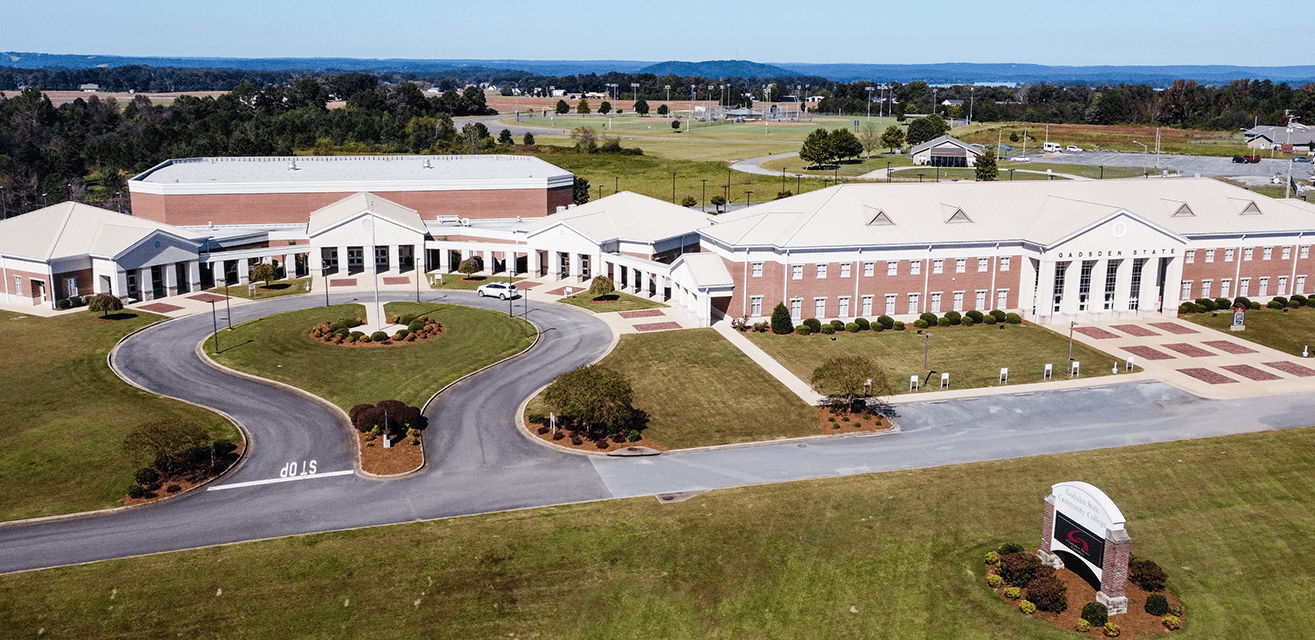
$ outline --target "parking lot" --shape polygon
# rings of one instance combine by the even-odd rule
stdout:
[[[1205,177],[1225,176],[1232,177],[1270,178],[1277,174],[1286,177],[1289,163],[1286,159],[1272,158],[1262,158],[1259,163],[1234,163],[1230,157],[1105,152],[1028,154],[1032,162],[1117,167],[1142,167],[1153,173],[1167,170],[1189,176],[1199,175]],[[1312,173],[1312,163],[1292,162],[1292,177],[1297,180],[1310,180]],[[1009,161],[1003,161],[1002,166],[1009,166]]]

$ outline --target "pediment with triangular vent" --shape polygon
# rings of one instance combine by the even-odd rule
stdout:
[[[1185,203],[1182,203],[1175,211],[1172,215],[1172,217],[1195,217],[1195,214],[1189,206]]]
[[[1262,212],[1254,201],[1250,201],[1240,212],[1240,215],[1261,215]]]
[[[894,225],[894,223],[884,210],[864,205],[863,207],[867,220],[867,226],[887,226]]]
[[[941,204],[945,223],[970,223],[974,221],[966,214],[962,208],[952,205]]]

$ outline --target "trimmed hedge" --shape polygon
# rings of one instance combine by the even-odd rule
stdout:
[[[1144,590],[1150,592],[1158,592],[1163,590],[1167,581],[1167,575],[1161,567],[1152,560],[1132,558],[1129,563],[1129,580]]]
[[[1004,580],[1012,585],[1021,586],[1029,584],[1036,578],[1042,565],[1037,557],[1024,551],[1002,555],[999,560],[996,571]]]
[[[1009,324],[1014,324],[1016,325],[1022,323],[1022,317],[1017,313],[1011,312],[1006,314],[1005,322]]]
[[[794,334],[802,336],[809,336],[812,332],[810,327],[804,324],[802,324],[794,328]]]
[[[1168,612],[1168,604],[1167,599],[1162,593],[1152,593],[1148,595],[1144,608],[1145,612],[1151,615],[1158,616],[1165,616]]]
[[[808,318],[802,321],[802,325],[808,327],[811,332],[815,333],[821,331],[822,323],[816,318]]]
[[[895,321],[890,316],[886,315],[882,315],[878,317],[877,322],[883,327],[887,329],[891,329],[895,326]]]
[[[1104,604],[1097,602],[1089,602],[1084,605],[1081,615],[1081,619],[1087,620],[1092,626],[1099,627],[1104,625],[1108,620],[1108,608]]]
[[[821,333],[825,335],[832,335],[836,333],[836,329],[834,325],[830,324],[826,324],[821,326]]]
[[[854,324],[858,325],[861,330],[865,331],[871,329],[871,324],[866,318],[859,317],[854,320]]]

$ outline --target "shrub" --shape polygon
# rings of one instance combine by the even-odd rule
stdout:
[[[860,325],[856,322],[852,322],[844,325],[845,331],[849,333],[858,333],[861,329]]]
[[[1274,309],[1280,309],[1286,307],[1286,303],[1281,303],[1277,300],[1271,300],[1265,305],[1269,308]]]
[[[966,316],[961,319],[962,326],[972,326],[976,323],[973,318],[969,317],[970,316]]]
[[[565,434],[564,430],[559,430],[554,433],[552,437],[553,440],[560,440],[564,438]]]
[[[1177,312],[1181,315],[1199,313],[1203,312],[1200,306],[1192,302],[1182,302]]]
[[[996,550],[999,556],[1003,556],[1018,553],[1024,551],[1024,547],[1018,543],[1008,542],[1000,545]]]
[[[936,326],[941,327],[947,327],[951,326],[951,320],[947,317],[942,317],[937,320]]]
[[[1184,612],[1184,607],[1180,604],[1169,604],[1168,610],[1171,615],[1179,617],[1183,616]]]
[[[1167,574],[1153,561],[1146,559],[1140,559],[1132,558],[1129,563],[1129,580],[1144,590],[1150,592],[1158,592],[1164,589],[1167,578]]]
[[[393,337],[394,339],[399,341],[407,338],[410,334],[408,330],[402,329],[397,332]]]
[[[626,434],[626,440],[629,442],[636,442],[642,439],[642,436],[639,431],[631,429]]]
[[[926,320],[920,318],[914,321],[914,327],[920,329],[924,329],[929,326]]]
[[[56,301],[56,307],[59,309],[68,309],[72,308],[72,303],[66,298],[61,298]]]
[[[546,416],[544,414],[536,412],[531,412],[526,415],[526,421],[531,424],[543,424]]]
[[[367,337],[363,332],[357,331],[353,331],[347,336],[356,341],[359,341]]]
[[[1016,325],[1022,323],[1022,317],[1017,313],[1011,312],[1006,315],[1005,322],[1009,324],[1014,324]]]
[[[807,336],[812,333],[811,329],[806,325],[801,325],[794,328],[794,334],[802,336]]]
[[[1091,627],[1091,623],[1084,619],[1079,619],[1075,625],[1074,630],[1080,633],[1087,633]]]
[[[771,323],[764,321],[763,322],[759,322],[752,325],[752,331],[759,333],[765,333],[771,329]]]
[[[546,434],[551,430],[549,426],[541,426],[537,429],[537,433],[541,435]]]
[[[794,332],[795,328],[789,312],[784,303],[778,303],[774,309],[771,318],[771,328],[774,334],[781,335],[786,335]]]
[[[836,329],[832,324],[821,325],[821,333],[827,335],[831,335],[836,333]]]
[[[1054,570],[1047,567],[1049,572],[1039,576],[1027,585],[1027,592],[1028,600],[1032,601],[1040,610],[1055,613],[1061,613],[1067,610],[1067,586],[1054,575]]]
[[[130,486],[127,493],[130,498],[135,499],[140,499],[146,496],[147,490],[141,484],[135,484]]]
[[[426,324],[425,318],[417,318],[409,322],[407,326],[407,330],[413,333],[417,332],[425,328]]]
[[[1309,299],[1303,295],[1299,294],[1295,294],[1290,298],[1290,303],[1296,303],[1300,306],[1309,306]]]
[[[1035,613],[1038,607],[1033,603],[1025,599],[1020,602],[1019,608],[1021,612],[1027,615],[1031,615]]]
[[[997,551],[988,551],[985,556],[985,564],[990,565],[994,565],[998,563],[1000,556]]]
[[[858,325],[861,330],[865,331],[870,329],[871,323],[864,318],[860,317],[855,319],[854,323]]]
[[[1302,306],[1302,304],[1296,300],[1293,299],[1288,301],[1288,307],[1293,308],[1298,308]]]
[[[920,314],[919,318],[925,321],[929,326],[936,324],[938,318],[935,313],[925,312]]]
[[[578,435],[572,435],[571,439],[571,443],[576,446],[582,445],[583,441]]]
[[[836,319],[829,322],[834,327],[836,331],[843,331],[846,323],[843,320]]]
[[[388,336],[385,332],[381,331],[377,331],[371,334],[370,339],[374,342],[383,342],[388,340]]]
[[[601,450],[605,450],[609,448],[610,444],[605,437],[596,441],[595,444],[596,447]]]
[[[1004,597],[1009,599],[1014,600],[1021,598],[1021,588],[1012,586],[1005,589],[1003,593]]]
[[[1162,623],[1168,630],[1173,631],[1181,629],[1181,619],[1176,616],[1170,615],[1162,618]]]
[[[1007,320],[1007,313],[1001,310],[997,309],[991,311],[990,314],[996,318],[998,322],[1002,322]]]
[[[1168,613],[1168,603],[1166,597],[1160,593],[1150,593],[1147,598],[1144,609],[1148,614],[1156,616],[1162,616]]]
[[[165,487],[165,492],[170,494],[179,492],[181,489],[180,485],[176,484],[170,484]]]
[[[815,333],[820,332],[822,325],[818,319],[814,318],[808,318],[803,321],[802,324],[810,329],[811,332]]]
[[[1252,303],[1247,297],[1239,296],[1233,300],[1233,307],[1250,308]]]
[[[959,325],[962,321],[963,316],[960,312],[951,310],[945,314],[944,318],[948,320],[950,325]]]
[[[337,337],[342,338],[346,338],[351,332],[347,328],[343,327],[336,330],[334,333]]]
[[[986,578],[988,585],[993,588],[997,588],[1004,583],[1003,579],[999,576],[995,574],[989,574]]]
[[[892,328],[897,331],[905,331],[905,323],[902,321],[895,321]]]
[[[1106,637],[1117,637],[1120,635],[1121,631],[1120,627],[1115,623],[1111,622],[1106,622],[1103,626],[1103,632]]]
[[[982,322],[987,325],[995,325],[998,321],[995,316],[990,314],[986,314],[983,318]]]
[[[1282,296],[1277,296],[1272,299],[1272,302],[1279,302],[1282,306],[1287,307],[1289,302],[1288,299]]]
[[[1232,301],[1225,297],[1221,297],[1214,300],[1217,309],[1222,310],[1228,310],[1232,308]]]
[[[1261,307],[1260,303],[1254,301],[1249,303],[1248,308],[1250,310],[1257,310],[1261,309]]]
[[[984,314],[977,310],[971,310],[963,314],[965,318],[972,318],[973,322],[979,323],[984,320]]]
[[[1196,305],[1202,308],[1203,312],[1208,312],[1217,310],[1217,306],[1213,300],[1208,298],[1200,298],[1194,301]]]
[[[997,566],[997,573],[1008,583],[1019,586],[1026,585],[1037,577],[1041,564],[1040,560],[1034,555],[1020,551],[1020,552],[1002,555]]]
[[[156,482],[159,478],[159,474],[154,468],[146,467],[136,471],[134,474],[134,480],[137,484],[144,485],[150,484]]]
[[[877,322],[879,324],[884,328],[889,329],[893,328],[895,323],[894,319],[887,315],[884,314],[878,317]]]
[[[1104,604],[1097,602],[1089,602],[1084,605],[1080,618],[1087,620],[1093,626],[1102,626],[1108,621],[1108,608]]]

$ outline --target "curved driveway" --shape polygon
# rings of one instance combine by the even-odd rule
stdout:
[[[429,466],[423,473],[394,481],[371,481],[350,474],[327,476],[351,469],[346,428],[332,412],[291,392],[224,374],[197,361],[193,348],[211,328],[203,315],[171,321],[150,328],[125,341],[114,358],[118,368],[140,384],[217,408],[242,421],[254,438],[248,462],[214,488],[144,508],[52,521],[0,526],[0,573],[264,538],[601,499],[709,489],[1068,452],[1310,425],[1315,414],[1315,399],[1310,394],[1209,402],[1160,383],[1136,383],[900,405],[902,432],[680,452],[645,458],[588,457],[557,452],[531,443],[511,426],[517,403],[560,373],[599,358],[611,342],[606,326],[586,312],[560,305],[531,303],[529,317],[545,331],[538,345],[523,355],[485,371],[448,390],[431,406],[427,448]],[[233,308],[236,322],[317,303],[312,295]],[[303,480],[278,482],[280,467],[316,458],[319,475]],[[450,293],[435,299],[501,310],[502,302],[480,300],[469,294]],[[1228,420],[1201,421],[1201,415],[1228,415]],[[1081,478],[1080,469],[1054,481]]]

